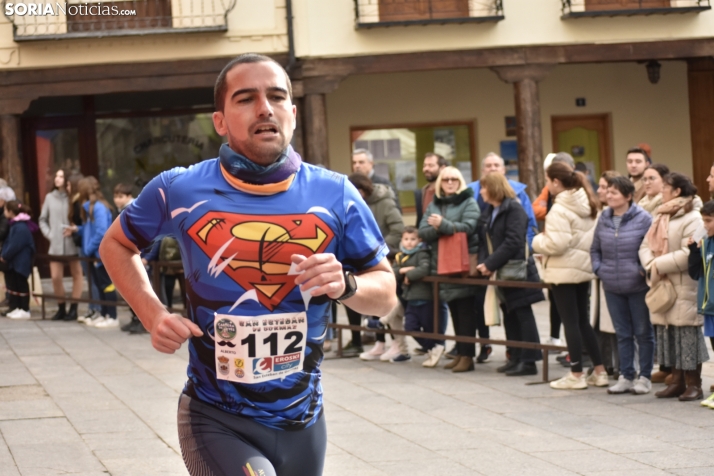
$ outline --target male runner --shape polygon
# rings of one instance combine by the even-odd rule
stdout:
[[[290,80],[281,66],[268,57],[246,53],[230,62],[216,79],[214,123],[216,131],[229,141],[220,148],[219,158],[165,172],[152,180],[109,230],[99,250],[114,283],[150,332],[154,348],[172,354],[189,338],[188,381],[179,401],[178,422],[180,443],[187,468],[192,475],[315,476],[322,474],[326,441],[319,368],[326,329],[325,309],[333,298],[364,314],[385,315],[396,305],[395,281],[386,258],[387,248],[367,206],[345,176],[304,163],[289,145],[295,125],[296,109],[292,102]],[[137,251],[166,233],[178,238],[186,276],[188,318],[168,313],[151,288]]]

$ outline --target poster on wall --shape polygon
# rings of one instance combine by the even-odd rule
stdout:
[[[507,178],[514,181],[518,181],[519,177],[518,166],[518,152],[517,141],[513,140],[500,141],[500,154],[503,159],[506,170],[506,174]]]
[[[396,187],[398,191],[413,191],[417,189],[416,163],[413,161],[395,161],[395,177]]]

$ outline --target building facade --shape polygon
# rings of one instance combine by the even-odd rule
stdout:
[[[31,15],[14,3],[0,23],[0,137],[2,149],[1,175],[38,210],[57,166],[99,177],[106,193],[118,182],[133,183],[137,189],[162,170],[215,156],[222,140],[211,125],[213,81],[229,58],[248,51],[268,54],[286,66],[291,75],[300,116],[294,145],[308,160],[348,174],[352,149],[365,146],[375,154],[378,173],[391,176],[407,209],[412,201],[411,190],[423,184],[420,169],[425,151],[440,151],[473,180],[478,178],[479,159],[492,150],[507,158],[509,173],[528,185],[529,194],[536,195],[543,183],[542,159],[547,152],[565,150],[587,166],[594,176],[611,167],[625,173],[625,150],[644,142],[651,146],[653,159],[694,177],[705,197],[706,179],[714,159],[714,20],[709,0],[237,0],[209,3],[194,0],[139,0],[100,3],[120,12],[133,9],[137,15],[103,15],[100,10],[79,11],[78,5],[101,5],[70,2],[53,15]]]

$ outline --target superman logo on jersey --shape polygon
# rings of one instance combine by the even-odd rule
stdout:
[[[334,237],[334,232],[316,214],[264,215],[252,215],[210,211],[197,220],[188,231],[189,235],[210,260],[208,271],[213,277],[223,272],[247,291],[252,289],[256,290],[259,302],[272,312],[295,288],[295,275],[288,275],[292,262],[291,255],[298,254],[308,257],[314,254],[324,252]]]

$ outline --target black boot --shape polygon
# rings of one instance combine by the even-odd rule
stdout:
[[[77,320],[78,314],[77,309],[78,303],[74,303],[70,305],[70,307],[69,312],[65,315],[64,320],[67,321],[73,321]]]
[[[522,376],[537,375],[538,371],[535,362],[519,362],[516,366],[504,372],[506,376]]]
[[[54,321],[63,320],[65,320],[64,319],[66,315],[66,304],[64,303],[59,303],[59,308],[55,315],[50,319]]]

